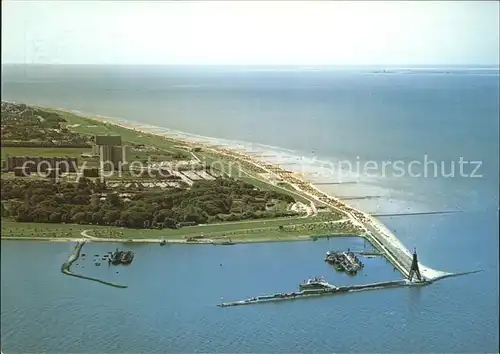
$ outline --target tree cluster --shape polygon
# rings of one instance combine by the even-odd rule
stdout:
[[[17,222],[70,223],[122,226],[132,228],[177,228],[181,222],[196,224],[295,215],[295,212],[270,210],[265,206],[278,201],[295,202],[291,196],[273,191],[262,191],[245,182],[227,178],[220,178],[210,181],[197,181],[188,189],[176,189],[165,191],[146,191],[138,192],[125,199],[98,180],[94,181],[82,177],[78,183],[63,182],[55,183],[49,180],[4,179],[2,183],[2,217],[14,218]]]
[[[31,141],[42,142],[55,145],[60,144],[76,144],[80,145],[87,144],[88,139],[85,135],[72,132],[60,124],[68,121],[55,112],[50,112],[40,109],[27,106],[24,104],[16,104],[5,102],[1,102],[1,112],[2,120],[1,124],[3,141],[20,141],[27,142]]]

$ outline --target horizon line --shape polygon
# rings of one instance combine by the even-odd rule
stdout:
[[[200,67],[221,67],[252,68],[256,67],[291,68],[307,69],[324,68],[336,68],[340,69],[349,68],[391,69],[452,69],[456,68],[471,69],[493,69],[500,70],[500,64],[307,64],[309,65],[301,64],[213,64],[158,64],[136,63],[28,63],[2,62],[0,66],[140,66],[163,67],[188,67],[193,68]]]

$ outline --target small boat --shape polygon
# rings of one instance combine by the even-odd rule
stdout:
[[[301,290],[320,289],[330,289],[331,285],[322,277],[314,277],[310,279],[299,285],[299,289]]]
[[[130,251],[123,253],[121,257],[121,263],[124,264],[130,264],[132,261],[134,257],[134,253]]]
[[[160,243],[160,246],[163,246],[167,244],[166,240],[162,240]]]
[[[114,265],[125,264],[129,264],[133,261],[134,255],[135,254],[131,251],[121,251],[117,249],[111,256],[109,259],[109,263],[113,264]]]
[[[356,275],[357,273],[357,269],[353,267],[349,266],[345,268],[347,274],[350,275]]]
[[[96,266],[100,266],[102,264],[98,262],[95,263]]]
[[[221,245],[233,245],[236,243],[232,242],[233,241],[230,238],[226,239],[226,240],[219,243]]]

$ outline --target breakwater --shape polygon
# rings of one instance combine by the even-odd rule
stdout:
[[[230,302],[222,302],[216,306],[220,307],[228,307],[245,305],[261,303],[272,302],[287,300],[294,300],[314,297],[332,295],[358,291],[380,289],[392,287],[408,286],[412,284],[412,283],[406,280],[398,280],[394,281],[380,282],[367,284],[336,287],[332,285],[330,289],[307,290],[288,293],[278,293],[270,295],[264,295],[242,300]],[[423,282],[419,285],[426,285],[431,282]]]
[[[419,212],[400,213],[380,214],[370,214],[374,217],[389,217],[408,216],[427,215],[448,214],[458,213],[462,211],[457,210],[455,211],[439,211]]]
[[[73,273],[70,268],[73,263],[79,258],[81,251],[85,243],[85,240],[81,241],[78,241],[73,250],[70,254],[66,262],[63,263],[61,267],[61,271],[63,274],[79,278],[93,281],[98,282],[102,284],[118,288],[126,288],[128,286],[105,281],[95,278],[82,275]]]

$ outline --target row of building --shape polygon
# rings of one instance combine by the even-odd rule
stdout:
[[[190,180],[209,179],[213,179],[213,177],[205,173],[203,165],[198,162],[194,166],[192,161],[182,163],[170,164],[155,164],[144,168],[129,170],[134,167],[128,162],[131,155],[131,146],[122,145],[122,140],[121,136],[115,135],[96,135],[94,138],[94,144],[92,147],[92,155],[99,157],[99,168],[85,168],[81,171],[84,177],[99,177],[103,172],[118,171],[130,171],[137,175],[145,177],[149,175],[158,178],[172,180],[183,179],[184,176],[179,176],[172,170],[186,170],[186,175]],[[42,173],[48,176],[59,176],[63,173],[74,173],[78,171],[78,159],[75,157],[52,157],[30,156],[7,156],[5,163],[7,171],[14,172],[15,176],[27,176],[33,173]],[[198,174],[194,173],[190,174],[193,169],[199,170]]]
[[[7,156],[5,163],[7,172],[14,172],[16,176],[28,175],[32,173],[46,173],[52,170],[56,170],[61,173],[73,173],[77,171],[78,167],[78,159],[74,157],[52,157],[30,156]],[[128,159],[130,155],[130,146],[123,146],[121,136],[101,136],[97,135],[95,138],[95,144],[92,148],[92,154],[99,157],[103,171],[120,170],[124,170],[128,169]],[[89,169],[83,173],[95,177],[99,176],[99,171],[95,169]]]
[[[129,165],[128,158],[130,155],[130,146],[108,146],[97,146],[98,152],[92,154],[99,156],[100,161],[102,165],[103,170],[108,171],[114,170],[115,171],[122,170],[127,170]]]
[[[76,172],[78,164],[77,158],[71,157],[61,157],[19,156],[6,156],[6,168],[8,172],[17,171],[22,171],[28,174],[36,172],[41,172],[45,173],[49,170],[58,168],[62,172]]]

